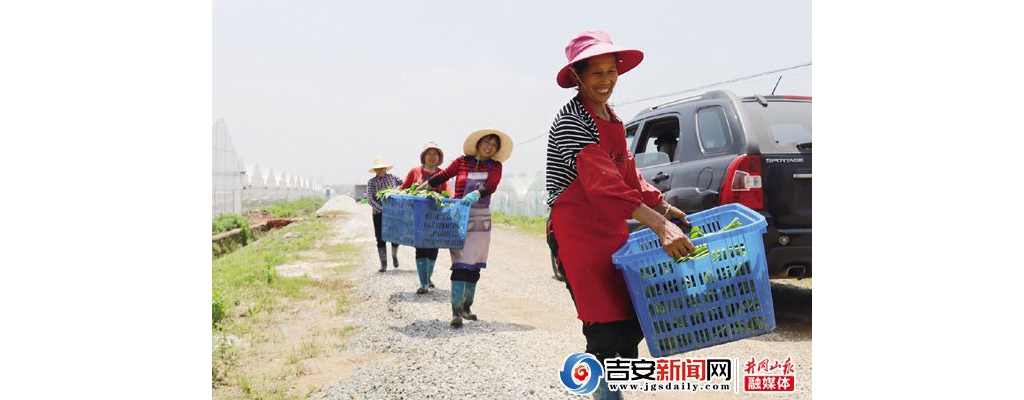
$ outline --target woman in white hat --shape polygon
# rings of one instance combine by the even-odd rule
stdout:
[[[386,244],[382,239],[382,204],[376,197],[376,193],[380,190],[399,186],[402,182],[397,176],[387,173],[394,167],[385,162],[382,156],[377,156],[368,171],[376,175],[367,182],[367,191],[369,203],[372,208],[372,215],[377,247],[381,266],[379,272],[386,272],[387,262],[387,257]],[[398,244],[392,243],[392,253],[393,267],[398,269],[399,265],[397,254],[398,248]]]
[[[489,208],[490,196],[496,189],[501,179],[502,163],[508,159],[512,152],[513,142],[507,134],[498,130],[489,128],[476,131],[469,135],[464,143],[464,155],[456,159],[446,168],[427,181],[427,187],[437,187],[452,177],[456,177],[454,198],[461,199],[466,204],[472,204],[464,249],[459,250],[451,249],[452,269],[452,306],[453,318],[450,324],[454,329],[462,326],[464,318],[468,320],[476,320],[477,316],[471,312],[470,308],[474,301],[476,286],[480,276],[480,270],[486,267],[490,237],[491,223],[491,212]]]
[[[427,142],[420,154],[421,165],[410,170],[401,186],[402,189],[407,189],[416,184],[422,184],[439,172],[438,166],[443,162],[443,152],[435,142]],[[432,281],[432,276],[438,253],[438,248],[415,248],[415,256],[420,285],[416,292],[418,294],[426,294],[429,288],[435,287]],[[438,192],[447,192],[447,181],[432,189]]]
[[[546,186],[551,213],[551,223],[557,243],[559,260],[564,268],[566,282],[574,301],[587,343],[585,351],[602,360],[613,357],[634,358],[638,356],[637,346],[643,338],[624,280],[611,261],[611,255],[628,240],[627,219],[634,218],[657,233],[665,250],[673,257],[680,257],[693,251],[693,247],[680,228],[669,221],[675,218],[683,219],[685,214],[665,202],[660,192],[643,180],[626,146],[624,125],[607,103],[620,76],[636,66],[643,60],[643,52],[614,45],[607,33],[596,29],[578,33],[565,48],[568,63],[559,71],[556,80],[562,88],[575,88],[578,92],[558,113],[549,132],[547,149]],[[599,398],[619,398],[619,392],[610,392],[603,378],[595,395]]]

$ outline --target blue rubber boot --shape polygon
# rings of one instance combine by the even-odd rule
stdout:
[[[462,281],[454,281],[450,282],[452,287],[451,292],[453,318],[450,324],[451,328],[461,328],[463,324],[462,317],[462,310],[465,299],[465,294],[466,282]]]
[[[593,392],[593,400],[621,400],[622,398],[621,392],[617,391],[611,391],[606,380],[601,376],[600,382],[595,392]]]
[[[472,282],[464,282],[465,286],[465,300],[463,303],[461,315],[463,319],[470,320],[477,320],[477,316],[470,311],[470,307],[473,303],[475,295],[475,290],[478,283]]]
[[[419,279],[419,283],[420,285],[415,294],[423,294],[427,293],[427,288],[428,280],[427,276],[428,270],[428,259],[424,258],[416,258],[416,267]]]
[[[427,276],[428,288],[432,289],[436,287],[432,281],[432,278],[436,261],[436,259],[430,259],[426,259],[427,264]]]

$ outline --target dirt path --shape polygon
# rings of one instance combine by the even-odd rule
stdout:
[[[474,310],[481,320],[469,322],[460,330],[449,329],[450,307],[449,254],[444,249],[440,253],[434,278],[437,289],[425,295],[413,294],[417,285],[413,249],[402,246],[399,251],[401,267],[379,275],[368,206],[364,207],[346,217],[337,238],[364,248],[361,264],[349,275],[358,301],[344,316],[358,327],[334,362],[351,362],[335,379],[336,384],[311,397],[329,399],[410,398],[487,398],[579,399],[567,392],[558,380],[558,372],[566,355],[583,350],[585,344],[572,302],[562,283],[552,278],[546,245],[543,239],[498,227],[493,231],[489,262],[478,285]],[[751,358],[781,360],[791,357],[797,376],[797,391],[781,398],[810,398],[810,322],[780,318],[780,328],[773,333],[689,353],[689,357],[726,357],[745,362]],[[679,392],[651,393],[626,393],[630,399],[678,398]],[[732,394],[715,394],[699,398],[739,398]],[[641,357],[650,357],[645,343],[640,343]]]

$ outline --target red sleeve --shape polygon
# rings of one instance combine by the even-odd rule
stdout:
[[[443,182],[445,182],[457,174],[459,168],[462,163],[463,157],[461,156],[451,162],[448,167],[436,174],[431,177],[429,181],[431,187],[438,187]]]
[[[448,191],[448,192],[450,196],[451,194],[452,196],[452,192],[448,190],[448,183],[446,180],[434,189],[438,192]]]
[[[638,168],[634,166],[633,169],[635,172],[638,185],[638,189],[642,197],[642,202],[649,207],[653,208],[658,206],[662,203],[663,197],[661,191],[646,181],[643,177]]]
[[[407,189],[411,187],[413,183],[417,180],[416,176],[416,172],[418,167],[415,167],[410,170],[400,188],[403,189]]]
[[[605,214],[625,220],[631,218],[633,211],[641,204],[643,199],[640,192],[626,183],[625,179],[607,153],[603,151],[595,144],[591,144],[584,147],[577,156],[577,162],[578,178],[590,201]]]
[[[494,193],[496,190],[501,179],[502,171],[502,163],[498,161],[495,161],[491,170],[484,184],[487,189],[488,194]]]

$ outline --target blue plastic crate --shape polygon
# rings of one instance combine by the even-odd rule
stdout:
[[[612,260],[623,274],[637,315],[651,354],[656,357],[664,357],[767,333],[775,329],[776,324],[762,236],[766,231],[767,223],[762,215],[740,204],[728,204],[687,216],[693,228],[699,227],[708,235],[693,240],[694,246],[708,243],[709,255],[692,261],[676,262],[664,251],[657,235],[648,228],[632,233],[626,244],[613,255]],[[734,219],[739,218],[741,228],[718,232]]]
[[[383,201],[382,230],[383,241],[421,248],[445,248],[460,249],[464,247],[469,215],[470,206],[464,205],[458,200],[442,199],[444,206],[439,207],[434,200],[422,197],[396,194],[390,196]]]

